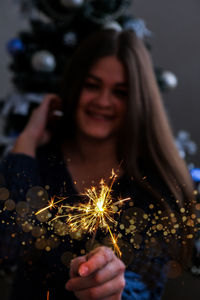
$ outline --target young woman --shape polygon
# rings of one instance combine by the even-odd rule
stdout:
[[[100,246],[91,251],[87,251],[87,235],[84,234],[80,240],[70,241],[65,236],[65,242],[50,252],[40,251],[30,259],[21,259],[11,299],[44,299],[45,292],[49,289],[53,299],[104,299],[108,300],[131,299],[160,299],[165,281],[164,271],[167,260],[171,258],[171,252],[166,249],[166,244],[170,244],[169,238],[167,243],[163,242],[163,232],[154,233],[159,242],[155,245],[155,238],[145,247],[151,222],[157,215],[159,210],[171,225],[170,217],[178,216],[181,208],[187,210],[188,214],[192,211],[192,184],[187,170],[176,149],[153,72],[151,61],[145,47],[133,32],[127,31],[102,30],[91,36],[81,45],[70,62],[63,77],[60,97],[53,95],[47,95],[42,103],[33,113],[24,131],[20,134],[12,151],[4,161],[2,167],[7,185],[16,201],[25,200],[25,195],[31,186],[48,186],[49,196],[67,196],[70,204],[80,200],[77,196],[93,185],[98,186],[102,177],[108,183],[112,168],[118,171],[118,178],[113,187],[113,196],[130,197],[135,205],[131,208],[128,203],[122,208],[124,220],[123,227],[127,220],[138,221],[135,231],[140,238],[140,242],[126,242],[130,232],[124,231],[121,241],[125,253],[124,258],[127,268],[120,258],[104,244],[105,236],[97,236],[96,238]],[[178,224],[178,234],[181,238],[177,252],[182,265],[189,252],[189,245],[179,219]],[[71,263],[69,280],[66,268],[61,262],[64,253],[68,253],[73,252],[74,258]],[[61,105],[64,114],[57,127],[52,130],[55,110]],[[151,250],[160,244],[160,252],[154,255]],[[138,214],[142,214],[141,222],[134,214],[134,207]],[[149,215],[148,224],[144,224],[144,216]],[[29,256],[30,248],[22,257]],[[124,211],[128,206],[128,214]]]

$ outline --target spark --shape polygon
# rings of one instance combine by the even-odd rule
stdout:
[[[53,196],[49,202],[49,205],[41,209],[34,214],[37,215],[48,209],[56,208],[58,203],[59,203],[65,200],[67,198],[65,197],[66,198],[62,197],[56,197],[59,199],[56,203],[55,201],[55,197],[57,196]]]
[[[47,300],[49,300],[49,291],[47,291]]]
[[[117,201],[113,203],[113,199],[111,194],[112,190],[112,187],[117,176],[112,169],[112,175],[110,178],[111,182],[110,186],[106,185],[105,181],[102,179],[100,182],[100,187],[98,191],[96,187],[91,187],[90,189],[86,189],[84,196],[85,196],[89,199],[87,203],[81,203],[75,206],[63,205],[62,208],[66,210],[66,214],[58,215],[53,219],[51,221],[61,218],[66,218],[66,223],[69,225],[71,232],[76,232],[80,229],[93,234],[93,241],[94,241],[98,228],[109,232],[114,249],[119,256],[121,256],[121,252],[117,244],[117,239],[113,234],[111,229],[110,224],[118,225],[114,218],[115,210],[116,205],[122,204],[126,201],[130,200],[130,198],[122,199]]]

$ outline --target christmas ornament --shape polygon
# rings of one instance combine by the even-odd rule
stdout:
[[[94,13],[109,14],[115,13],[120,11],[125,8],[129,5],[131,1],[129,0],[112,0],[106,1],[108,0],[91,0],[86,2],[88,3],[88,4],[91,9]]]
[[[56,61],[54,55],[48,51],[44,50],[42,50],[33,54],[31,61],[32,66],[34,70],[39,71],[48,72],[52,72],[55,70],[56,66]]]
[[[103,25],[104,30],[105,29],[113,29],[120,32],[121,30],[122,32],[122,27],[118,22],[114,21],[109,21],[107,22]]]
[[[200,182],[200,168],[194,168],[190,170],[190,175],[191,173],[192,179],[196,182]]]
[[[60,3],[64,6],[68,8],[74,8],[82,6],[82,5],[84,2],[84,0],[60,0]]]
[[[85,2],[84,9],[84,15],[93,22],[99,24],[103,25],[104,23],[108,21],[112,21],[116,19],[122,15],[130,4],[131,0],[92,0]]]
[[[132,19],[132,18],[128,20],[123,24],[123,28],[127,30],[133,30],[139,38],[144,39],[146,37],[150,37],[152,36],[152,32],[146,27],[146,23],[141,19]]]
[[[65,33],[63,37],[63,41],[65,45],[71,47],[75,47],[77,45],[78,41],[77,34],[74,32],[70,31],[66,33]]]
[[[43,12],[48,18],[52,18],[54,21],[59,22],[59,26],[65,26],[71,23],[77,12],[80,8],[81,7],[84,0],[38,0],[34,0],[35,4],[39,10]]]
[[[7,49],[10,54],[14,56],[21,53],[25,51],[25,46],[23,42],[18,38],[14,38],[10,40],[7,44]]]
[[[190,134],[188,132],[181,130],[178,134],[175,140],[175,143],[179,151],[180,156],[184,159],[185,158],[187,154],[192,155],[196,154],[197,150],[197,146],[190,138]]]
[[[176,88],[178,84],[178,81],[176,75],[169,71],[163,71],[160,76],[160,80],[162,81],[163,86],[165,90],[172,90]]]

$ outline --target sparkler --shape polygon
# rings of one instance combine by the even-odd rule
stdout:
[[[62,197],[56,197],[59,199],[56,203],[55,201],[55,197],[57,196],[53,196],[49,202],[49,205],[41,209],[34,214],[37,215],[50,208],[50,209],[58,207],[57,206],[57,204],[65,200],[67,198],[65,197],[66,198]]]
[[[51,220],[51,222],[61,218],[66,218],[66,223],[69,225],[71,232],[76,232],[80,229],[93,234],[92,244],[93,243],[98,229],[100,228],[105,231],[109,232],[114,249],[119,257],[121,256],[121,252],[117,244],[117,239],[112,232],[110,224],[118,224],[114,218],[114,214],[116,213],[116,205],[121,204],[126,201],[130,200],[130,198],[121,199],[113,203],[113,199],[111,195],[113,185],[117,176],[112,169],[112,174],[110,178],[111,182],[110,186],[106,185],[103,179],[100,182],[100,187],[99,191],[94,187],[87,189],[84,195],[90,200],[86,203],[81,203],[77,205],[73,206],[67,205],[62,205],[62,209],[64,209],[66,213],[57,216]],[[46,207],[37,212],[36,215],[47,209],[55,206],[59,202],[63,201],[65,199],[62,199],[54,203],[54,200],[51,201],[49,206]]]

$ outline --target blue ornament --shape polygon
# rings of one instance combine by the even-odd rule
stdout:
[[[191,173],[192,179],[196,182],[200,182],[200,168],[194,168],[190,170],[190,175]]]
[[[7,49],[8,53],[9,53],[14,56],[25,51],[25,47],[23,42],[19,39],[18,38],[14,38],[10,40],[7,44]]]

